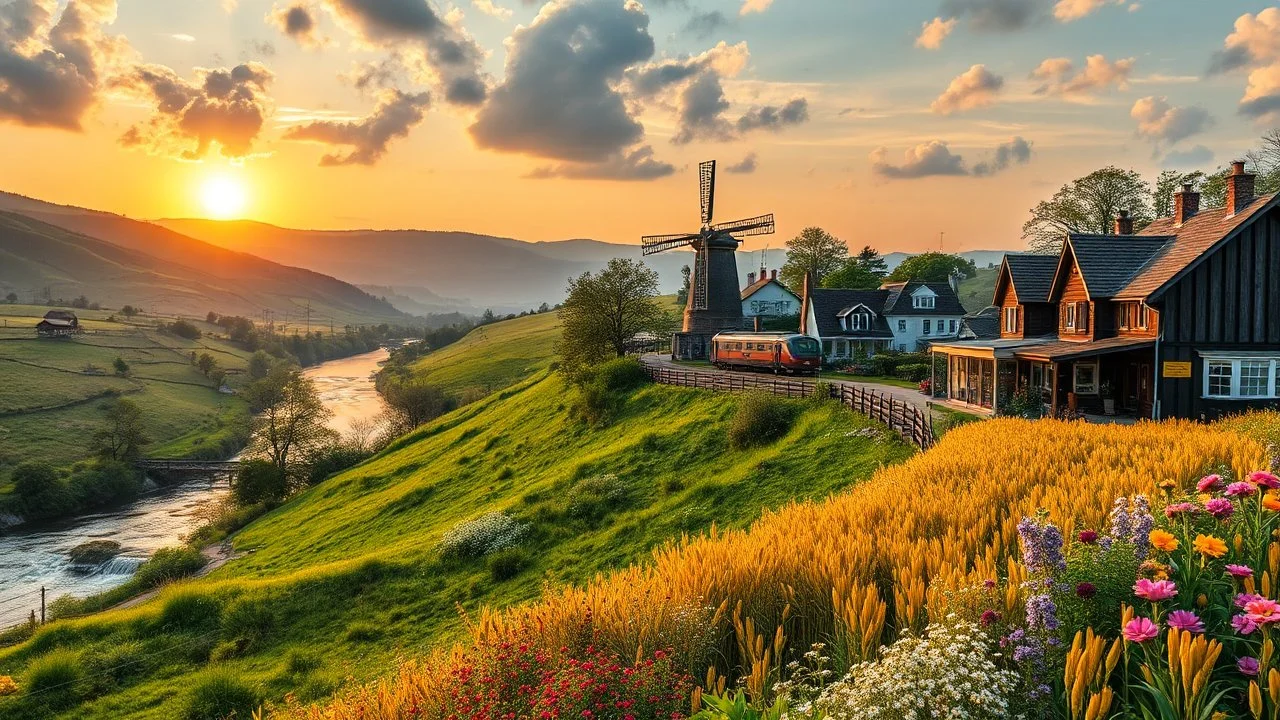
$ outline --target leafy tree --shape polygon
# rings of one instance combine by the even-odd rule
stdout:
[[[856,256],[856,260],[866,269],[879,277],[885,277],[888,273],[887,265],[884,259],[878,251],[867,244]]]
[[[102,458],[115,461],[128,461],[136,459],[141,453],[142,447],[150,442],[143,425],[143,416],[141,408],[131,400],[119,397],[106,411],[106,425],[94,433],[90,440],[90,448]]]
[[[206,317],[206,321],[210,324],[217,324],[219,320],[219,315],[213,311],[209,311]]]
[[[453,403],[440,387],[421,380],[402,380],[388,385],[384,390],[383,397],[392,412],[392,423],[399,434],[406,433],[453,409]]]
[[[117,376],[124,377],[129,374],[130,368],[127,362],[120,357],[117,357],[113,362],[114,371]]]
[[[572,374],[583,368],[611,358],[625,356],[628,345],[637,334],[660,331],[666,324],[665,312],[657,301],[658,275],[639,261],[614,258],[597,274],[587,272],[569,281],[566,299],[559,309],[562,331],[557,347],[565,370]]]
[[[209,376],[212,381],[215,388],[221,388],[225,381],[227,374],[227,370],[220,368],[215,368],[210,372]]]
[[[19,298],[17,294],[13,292],[9,292],[6,296],[6,301],[10,304],[16,304]]]
[[[196,362],[196,366],[204,376],[209,377],[212,371],[217,367],[217,363],[214,357],[208,353],[201,353]]]
[[[169,330],[175,335],[190,340],[198,339],[202,336],[202,332],[193,324],[189,321],[180,319],[169,325]]]
[[[28,462],[17,466],[12,473],[13,492],[20,501],[23,512],[31,519],[55,515],[67,510],[72,505],[72,498],[65,482],[59,478],[52,467],[44,463]]]
[[[248,362],[248,374],[251,380],[259,380],[266,377],[274,361],[271,355],[261,350],[257,350],[250,358]]]
[[[877,289],[884,279],[870,270],[856,259],[852,258],[845,262],[842,267],[824,277],[821,282],[821,288],[868,289]]]
[[[233,497],[238,505],[245,506],[266,502],[276,502],[283,499],[288,491],[288,479],[286,474],[270,461],[259,459],[252,459],[242,463],[231,483]]]
[[[802,288],[806,273],[811,273],[815,282],[820,285],[827,275],[837,271],[843,266],[848,255],[848,249],[846,244],[820,227],[812,226],[803,229],[798,235],[787,242],[787,260],[780,272],[780,279],[785,285],[798,291]]]
[[[251,455],[266,459],[284,473],[290,474],[314,452],[337,438],[336,433],[327,426],[326,422],[332,413],[321,401],[312,380],[303,375],[298,368],[279,362],[271,369],[266,377],[250,384],[243,393],[255,413],[252,425],[252,438],[249,448]]]
[[[495,314],[492,309],[487,308],[482,315],[481,324],[489,324],[495,322],[497,319]]]
[[[140,311],[132,305],[126,304],[121,309],[121,313],[125,316],[129,318],[136,316]]]
[[[1152,192],[1149,185],[1137,172],[1109,166],[1090,173],[1065,185],[1048,200],[1041,202],[1031,210],[1031,217],[1023,226],[1023,237],[1033,251],[1057,253],[1066,234],[1077,233],[1110,234],[1114,232],[1114,220],[1120,210],[1128,210],[1137,230],[1144,227],[1153,219]]]
[[[682,281],[682,285],[677,294],[677,303],[682,306],[686,305],[688,301],[688,297],[691,283],[691,267],[688,265],[683,265],[681,269]]]
[[[928,252],[907,258],[889,276],[889,280],[896,281],[947,282],[953,273],[958,273],[965,278],[973,277],[977,271],[973,261],[954,255],[937,252]]]
[[[1174,196],[1185,185],[1199,186],[1207,176],[1202,171],[1184,172],[1166,170],[1160,173],[1157,179],[1153,196],[1154,216],[1158,218],[1172,216],[1174,212]]]

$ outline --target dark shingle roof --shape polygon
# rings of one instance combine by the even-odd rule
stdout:
[[[769,277],[765,277],[748,286],[741,291],[741,299],[746,300],[752,295],[771,283],[777,284],[781,288],[794,295],[788,288],[775,278]]]
[[[948,283],[928,283],[912,281],[899,289],[890,290],[890,297],[886,298],[884,306],[884,313],[890,315],[933,315],[962,316],[966,312],[956,294]],[[935,307],[931,309],[915,308],[912,303],[912,294],[921,287],[928,287],[936,296]]]
[[[1000,323],[1001,307],[989,306],[978,313],[967,315],[962,319],[958,339],[988,339],[997,338],[1001,336]]]
[[[1169,240],[1150,258],[1149,262],[1114,294],[1117,299],[1135,300],[1146,299],[1193,265],[1219,242],[1267,208],[1274,206],[1279,195],[1257,197],[1246,207],[1232,216],[1223,207],[1200,212],[1179,226],[1172,217],[1158,219],[1142,230],[1139,236],[1170,236]]]
[[[1020,303],[1047,302],[1059,262],[1059,256],[1024,253],[1005,254],[1004,259],[1008,266],[1015,292]]]
[[[1026,359],[1052,361],[1063,361],[1076,358],[1113,353],[1153,346],[1156,340],[1149,338],[1118,336],[1099,340],[1084,342],[1066,340],[1036,345],[1014,351],[1017,357]]]
[[[1124,288],[1137,273],[1150,262],[1171,238],[1166,236],[1112,235],[1094,235],[1072,234],[1068,240],[1089,295],[1093,299],[1113,297]]]
[[[885,290],[810,289],[809,293],[819,335],[827,337],[893,338],[892,332],[882,313],[889,291]],[[865,305],[876,313],[875,323],[871,331],[850,331],[841,329],[838,315],[843,311],[854,307],[860,304]]]

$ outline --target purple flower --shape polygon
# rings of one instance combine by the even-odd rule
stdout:
[[[1023,554],[1023,562],[1031,573],[1049,573],[1063,570],[1067,567],[1063,553],[1063,538],[1060,530],[1051,523],[1038,521],[1029,517],[1024,517],[1017,527]]]
[[[1077,537],[1079,542],[1086,544],[1093,544],[1097,542],[1098,538],[1098,532],[1091,530],[1082,530]]]
[[[1089,599],[1094,597],[1097,592],[1096,587],[1091,583],[1086,581],[1078,584],[1075,589],[1075,592],[1077,596],[1083,599]]]
[[[1125,540],[1131,536],[1131,521],[1129,513],[1129,500],[1122,497],[1115,500],[1110,514],[1109,537],[1118,540]]]
[[[1196,485],[1198,491],[1203,493],[1222,487],[1222,479],[1220,475],[1212,474],[1204,477],[1199,480]]]
[[[1030,595],[1026,600],[1027,620],[1027,627],[1032,628],[1041,628],[1051,631],[1057,630],[1060,622],[1056,616],[1056,606],[1049,595],[1045,594]]]
[[[1241,635],[1249,635],[1257,630],[1257,625],[1244,614],[1237,614],[1231,618],[1231,625],[1236,632]]]
[[[1204,625],[1200,618],[1193,612],[1184,610],[1176,610],[1169,613],[1166,620],[1169,627],[1194,633],[1203,633],[1205,629]]]
[[[1145,495],[1136,495],[1133,500],[1133,510],[1131,516],[1131,534],[1130,539],[1135,548],[1135,557],[1140,560],[1145,559],[1149,551],[1149,536],[1154,524],[1154,519],[1150,511],[1149,503]]]
[[[1266,599],[1261,595],[1244,593],[1239,593],[1233,600],[1235,607],[1242,609],[1250,602]]]
[[[982,627],[987,627],[1000,620],[1000,614],[993,610],[988,609],[981,614],[980,623]]]
[[[1017,662],[1021,663],[1033,659],[1039,658],[1043,653],[1040,647],[1033,645],[1018,645],[1013,652],[1013,659]]]
[[[1205,502],[1205,509],[1215,518],[1221,520],[1229,518],[1234,513],[1234,507],[1230,501],[1224,498],[1214,498]]]
[[[1263,471],[1257,471],[1250,474],[1248,481],[1260,487],[1265,487],[1269,489],[1275,489],[1280,488],[1280,478],[1271,473]]]
[[[994,589],[996,586],[996,581],[989,578],[985,580],[983,584],[985,589],[990,590]]]
[[[1260,666],[1259,661],[1255,658],[1246,656],[1240,658],[1237,662],[1237,667],[1240,673],[1248,677],[1257,677]]]
[[[1234,564],[1227,564],[1225,567],[1225,571],[1231,576],[1239,578],[1245,578],[1252,577],[1253,573],[1252,569],[1246,566]]]
[[[1229,484],[1224,493],[1229,496],[1248,497],[1254,495],[1257,491],[1257,486],[1247,482],[1237,482]]]
[[[1169,519],[1186,514],[1191,514],[1197,511],[1197,506],[1188,502],[1172,504],[1165,507],[1164,512]]]

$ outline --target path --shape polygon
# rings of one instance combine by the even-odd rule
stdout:
[[[224,565],[230,560],[238,556],[234,554],[230,541],[225,541],[218,544],[205,547],[201,550],[201,554],[207,559],[206,565],[189,578],[196,578],[204,576]],[[161,586],[143,593],[104,610],[102,612],[131,608],[141,604],[153,598],[161,592],[166,586]]]

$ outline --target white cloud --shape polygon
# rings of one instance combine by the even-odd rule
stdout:
[[[176,33],[168,36],[173,39],[181,42],[188,43],[195,42],[196,38],[191,35],[183,33]]]
[[[1068,22],[1080,19],[1107,5],[1124,5],[1127,0],[1058,0],[1054,8],[1054,15],[1059,21]],[[1131,12],[1137,8],[1130,8]]]
[[[957,23],[955,18],[944,19],[936,16],[932,21],[925,22],[920,33],[915,42],[916,47],[933,50],[939,49],[944,41],[954,29]]]
[[[1196,134],[1202,133],[1212,125],[1213,119],[1205,109],[1197,107],[1177,107],[1170,104],[1166,97],[1149,96],[1137,100],[1131,110],[1131,117],[1138,122],[1138,134],[1155,142],[1173,144]]]
[[[993,74],[982,64],[972,65],[969,70],[952,80],[949,86],[931,105],[932,112],[945,115],[986,106],[993,103],[997,92],[1003,87],[1004,82],[1002,78]]]
[[[764,13],[772,4],[773,0],[744,0],[739,12],[743,16],[753,13]]]
[[[513,13],[511,9],[495,5],[492,0],[472,0],[473,6],[482,13],[501,20],[508,20],[512,17]]]
[[[1031,74],[1032,79],[1042,82],[1035,92],[1039,94],[1073,97],[1083,97],[1113,86],[1119,89],[1127,88],[1130,74],[1136,61],[1133,57],[1110,62],[1101,54],[1087,57],[1085,67],[1077,72],[1073,62],[1067,58],[1052,58],[1044,60]]]

